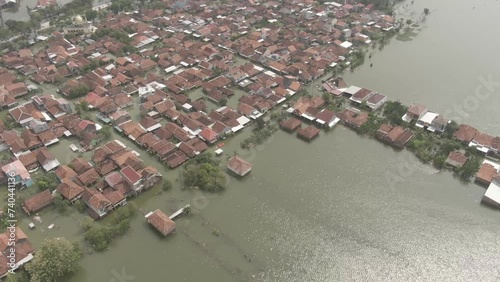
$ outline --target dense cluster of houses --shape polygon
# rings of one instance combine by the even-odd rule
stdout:
[[[18,80],[16,75],[8,71],[6,68],[0,67],[0,110],[11,108],[16,106],[18,103],[17,99],[21,98],[29,93],[29,89],[25,82],[18,81]]]
[[[16,185],[23,187],[28,187],[32,185],[32,181],[29,173],[41,168],[46,172],[54,171],[60,164],[53,154],[49,149],[50,146],[59,142],[60,138],[72,136],[76,136],[80,141],[82,148],[90,149],[95,143],[97,139],[97,130],[101,127],[97,124],[88,120],[83,120],[73,112],[70,103],[64,99],[60,98],[55,98],[51,95],[34,96],[30,101],[9,110],[10,117],[21,126],[21,129],[8,129],[2,121],[0,124],[0,151],[8,151],[14,155],[9,162],[3,163],[2,168],[3,173],[0,177],[2,183],[7,180],[7,173],[14,173],[16,176]]]
[[[370,114],[364,109],[375,111],[381,108],[387,100],[386,96],[374,91],[354,86],[348,86],[346,82],[340,77],[333,77],[323,82],[323,88],[326,92],[336,97],[347,97],[350,101],[353,107],[347,107],[337,112],[331,110],[326,108],[325,100],[321,96],[305,97],[301,97],[286,110],[294,116],[280,123],[281,128],[290,132],[297,130],[297,136],[308,141],[313,139],[318,136],[320,131],[318,128],[331,128],[340,122],[346,126],[357,130],[367,122]],[[386,140],[399,139],[401,142],[404,138],[403,147],[413,135],[409,136],[406,130],[403,137],[396,133],[401,129],[398,126]],[[379,130],[381,139],[387,135],[392,128],[387,125]],[[302,129],[302,121],[306,122],[310,125]],[[402,136],[404,132],[400,132]],[[393,145],[399,145],[390,143]]]
[[[71,105],[68,101],[62,98],[55,98],[54,95],[40,95],[34,97],[30,100],[16,107],[9,110],[10,118],[23,128],[19,137],[14,130],[4,130],[0,135],[0,150],[5,150],[10,148],[13,153],[17,156],[29,150],[35,149],[41,146],[49,146],[57,143],[61,137],[75,136],[80,140],[80,144],[85,148],[89,149],[96,138],[96,132],[100,129],[100,125],[88,120],[82,120],[77,114],[73,113]],[[19,142],[19,138],[24,141],[24,146]]]
[[[47,46],[34,53],[29,49],[9,52],[2,56],[2,63],[14,73],[4,68],[0,69],[0,107],[10,107],[11,118],[23,126],[29,126],[30,131],[24,134],[30,140],[30,146],[36,147],[36,138],[45,146],[56,143],[60,137],[71,134],[79,136],[83,149],[90,149],[99,125],[88,121],[75,121],[64,116],[71,116],[71,107],[66,100],[49,95],[40,96],[18,106],[16,98],[28,94],[30,85],[18,81],[15,72],[38,84],[65,82],[59,90],[62,95],[73,97],[75,89],[89,89],[84,98],[90,109],[96,110],[101,121],[112,124],[131,139],[155,153],[171,167],[175,167],[207,148],[200,140],[209,144],[241,129],[252,119],[256,119],[300,90],[302,82],[308,82],[322,75],[328,67],[334,67],[339,60],[344,60],[356,42],[363,44],[371,42],[368,35],[389,30],[395,26],[394,19],[374,10],[373,6],[347,2],[343,5],[333,2],[314,4],[309,1],[295,1],[291,3],[268,2],[263,4],[241,1],[230,2],[222,8],[204,1],[188,4],[190,13],[167,14],[162,10],[142,10],[138,13],[110,14],[96,26],[98,30],[119,30],[128,34],[129,42],[123,42],[109,35],[94,40],[87,37],[66,37],[63,33],[55,32],[43,43]],[[186,92],[200,87],[210,101],[220,103],[234,94],[234,85],[249,93],[240,98],[237,109],[221,108],[206,114],[207,106],[204,99],[191,101]],[[319,105],[303,106],[309,103],[304,101],[304,105],[297,105],[295,111],[305,118],[313,117],[318,123],[333,126],[337,117],[327,110],[317,111]],[[133,105],[133,94],[141,97],[140,111],[144,118],[138,123],[132,122],[126,108]],[[123,52],[129,44],[141,51],[136,53]],[[236,54],[248,59],[245,64],[236,64]],[[380,101],[380,93],[366,96],[368,100]],[[158,121],[163,116],[171,122],[162,127]],[[18,140],[4,142],[5,146],[17,146]],[[262,23],[267,23],[265,28],[258,27]],[[82,18],[74,17],[80,23]]]
[[[325,103],[324,99],[320,96],[316,96],[312,97],[300,97],[285,111],[292,114],[292,117],[280,122],[280,127],[286,131],[291,132],[297,131],[297,136],[302,139],[309,141],[319,136],[320,130],[318,128],[333,128],[340,120],[339,115],[328,109],[324,109]],[[302,120],[311,123],[306,127],[302,129]]]
[[[15,226],[14,230],[7,229],[5,232],[0,234],[0,279],[8,275],[9,271],[18,269],[21,266],[32,260],[35,252],[34,248],[29,241],[27,235],[23,232],[21,228]]]
[[[181,30],[198,38],[215,43],[252,61],[257,62],[280,74],[296,76],[303,82],[309,82],[324,74],[329,67],[334,67],[339,61],[344,60],[354,44],[371,44],[370,35],[393,29],[396,24],[393,18],[373,9],[373,5],[366,5],[347,0],[344,4],[329,2],[314,5],[312,1],[293,1],[281,2],[273,1],[260,4],[235,1],[217,9],[203,4],[199,5],[205,10],[200,16],[184,17],[180,19],[169,17],[164,21],[174,29]],[[208,24],[206,18],[210,18],[214,21]],[[261,23],[266,27],[259,28]]]
[[[95,150],[90,161],[80,157],[73,159],[69,164],[59,166],[54,172],[60,182],[56,190],[62,197],[72,203],[82,199],[88,207],[88,212],[95,220],[104,216],[113,209],[126,204],[126,199],[131,196],[135,196],[162,180],[162,175],[153,167],[144,165],[137,152],[131,150],[118,140],[113,140]],[[45,190],[23,201],[23,208],[27,214],[35,213],[54,202],[53,191]]]
[[[484,133],[469,125],[461,124],[458,129],[453,135],[454,138],[470,147],[474,148],[488,156],[498,159],[500,156],[500,137],[495,137],[488,134]],[[483,197],[484,202],[495,207],[500,207],[500,166],[496,163],[485,159],[476,175],[476,182],[480,184],[489,187]]]
[[[29,173],[41,167],[44,171],[48,172],[52,171],[59,166],[59,162],[49,150],[48,147],[59,142],[60,137],[72,135],[71,131],[67,129],[61,121],[71,114],[71,107],[67,100],[61,99],[57,99],[52,96],[46,95],[35,97],[30,101],[9,110],[10,115],[14,121],[23,126],[21,130],[9,130],[2,121],[0,124],[0,151],[10,151],[13,155],[9,162],[3,164],[2,169],[3,173],[0,177],[1,182],[6,181],[8,173],[14,173],[17,185],[24,187],[32,186],[32,181]]]
[[[62,81],[63,79],[79,73],[79,71],[83,71],[84,67],[92,63],[81,52],[79,47],[65,39],[63,34],[56,32],[46,42],[48,48],[41,48],[38,52],[34,53],[29,49],[24,49],[7,53],[1,57],[2,64],[9,69],[17,71],[18,74],[28,77],[34,82],[39,84],[46,83],[52,83]],[[27,94],[29,90],[25,84],[25,90],[19,94]]]
[[[162,177],[153,167],[144,167],[136,153],[126,148],[117,140],[95,149],[91,162],[78,158],[62,166],[46,148],[63,137],[77,136],[84,151],[93,148],[100,125],[90,120],[82,120],[72,109],[68,101],[54,94],[36,96],[21,104],[17,99],[27,94],[35,86],[18,81],[17,74],[25,76],[37,84],[63,83],[58,91],[63,96],[71,98],[83,95],[82,99],[101,121],[113,125],[115,129],[173,168],[204,151],[212,144],[240,130],[301,90],[302,84],[314,80],[348,56],[355,44],[370,44],[370,35],[395,28],[394,19],[373,9],[373,5],[329,2],[318,4],[306,1],[256,3],[243,1],[234,1],[222,7],[201,1],[197,3],[186,3],[190,13],[167,14],[162,10],[142,10],[138,13],[110,14],[96,26],[97,30],[107,31],[119,30],[129,35],[127,40],[119,39],[108,33],[100,38],[66,36],[69,32],[51,34],[44,43],[46,47],[34,53],[29,49],[6,53],[0,60],[6,68],[0,69],[0,107],[8,108],[11,119],[23,127],[20,132],[0,127],[0,149],[12,151],[16,159],[2,167],[3,177],[14,171],[19,185],[31,186],[30,172],[40,167],[47,171],[55,171],[61,183],[56,190],[71,203],[81,198],[89,207],[90,213],[96,218],[102,217],[111,209],[125,203],[126,198],[152,186]],[[319,127],[334,127],[340,120],[356,128],[368,120],[366,114],[349,109],[337,114],[325,108],[322,97],[302,97],[287,109],[296,117],[282,123],[282,127],[297,131],[299,137],[310,140],[319,135]],[[354,103],[365,103],[375,111],[385,102],[386,96],[367,90],[350,88],[345,91]],[[190,100],[189,91],[200,88],[209,101],[220,104],[232,96],[236,88],[244,91],[235,109],[225,106],[209,111],[205,99]],[[54,201],[53,192],[46,190],[26,200],[23,207],[27,213],[37,212]],[[252,165],[234,158],[229,169],[241,175],[248,173]],[[127,108],[133,106],[135,94],[139,97],[140,122],[133,121]],[[301,118],[316,124],[303,129]],[[76,16],[74,26],[84,24],[83,17]],[[140,51],[129,53],[130,46]],[[238,55],[246,59],[241,63]],[[343,87],[338,82],[335,89]]]
[[[481,132],[474,127],[464,124],[460,124],[457,130],[451,135],[454,139],[469,147],[474,148],[485,155],[494,159],[498,159],[500,155],[500,137]],[[431,132],[440,133],[444,133],[451,122],[440,114],[429,111],[426,106],[419,104],[412,104],[407,110],[406,114],[401,118],[407,122],[414,122],[416,127],[422,128]],[[483,197],[483,202],[500,208],[500,165],[492,161],[485,159],[479,170],[476,174],[476,182],[480,184],[489,187]],[[382,125],[377,134],[383,134],[382,139],[395,146],[401,148],[412,138],[413,134],[407,129],[397,126]],[[464,166],[469,159],[464,150],[450,152],[445,161],[445,164],[453,168],[460,168]],[[399,138],[392,138],[392,132],[398,130]]]
[[[101,122],[110,124],[125,136],[173,168],[204,151],[212,144],[243,129],[246,125],[282,103],[301,90],[303,84],[318,78],[342,62],[348,64],[348,56],[356,45],[371,44],[371,36],[391,30],[397,26],[394,18],[374,9],[372,4],[366,5],[352,1],[317,3],[311,0],[257,2],[237,0],[223,6],[207,1],[178,1],[170,3],[177,13],[168,13],[164,10],[142,8],[136,13],[110,14],[94,27],[81,16],[75,16],[71,25],[46,37],[44,48],[24,49],[5,53],[1,58],[0,79],[0,109],[8,109],[10,118],[21,126],[21,130],[9,130],[0,120],[0,151],[10,150],[15,156],[1,167],[0,183],[13,173],[17,185],[28,187],[34,183],[29,174],[40,167],[47,172],[53,171],[60,182],[55,191],[45,190],[25,200],[21,205],[27,214],[35,213],[52,204],[57,193],[70,202],[84,201],[92,218],[98,219],[125,203],[127,198],[138,194],[159,182],[163,176],[153,167],[144,165],[138,154],[116,139],[95,149],[90,161],[78,156],[68,164],[60,164],[48,148],[64,137],[77,136],[84,151],[94,149],[100,124],[84,119],[74,113],[69,100],[79,95]],[[368,120],[368,113],[350,109],[337,113],[324,108],[325,102],[321,97],[302,97],[287,109],[294,117],[281,123],[282,128],[296,132],[300,138],[311,140],[320,134],[318,127],[332,127],[340,121],[357,129]],[[387,99],[384,95],[365,89],[348,88],[340,93],[350,93],[352,103],[365,104],[373,110],[379,109]],[[21,265],[32,258],[33,249],[21,229],[16,229],[16,265]],[[158,209],[148,218],[148,222],[166,236],[175,229],[175,223]],[[236,156],[229,160],[227,169],[243,177],[251,171],[253,165]],[[34,85],[59,84],[58,92],[20,100],[38,87]],[[405,143],[406,133],[399,135],[399,128],[388,128],[382,137],[392,142]],[[207,99],[221,107],[210,111],[205,99],[190,100],[189,92],[200,88]],[[141,120],[135,122],[127,109],[133,106],[135,95],[140,101]],[[235,88],[247,93],[239,98],[237,108],[222,105],[235,94]],[[335,95],[343,86],[341,81],[328,81],[324,89]],[[7,234],[0,234],[3,255],[7,247]],[[55,1],[38,1],[38,8],[54,5]],[[88,36],[97,30],[105,34],[99,38]],[[105,31],[120,31],[127,38],[117,38],[115,33]],[[5,275],[7,264],[3,262],[0,275]],[[312,124],[302,129],[302,119]],[[18,79],[18,74],[27,79]]]
[[[429,111],[427,107],[421,104],[414,103],[408,108],[407,113],[401,118],[407,122],[415,122],[415,125],[420,128],[423,128],[431,132],[441,133],[445,131],[450,121],[439,114]]]
[[[480,152],[490,155],[497,156],[500,154],[500,137],[496,136],[496,137],[480,131],[469,125],[461,124],[458,129],[453,135],[456,139],[468,145],[468,146],[476,148]]]

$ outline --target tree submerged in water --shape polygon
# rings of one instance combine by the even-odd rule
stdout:
[[[215,192],[223,191],[226,187],[226,177],[219,165],[219,161],[215,159],[210,153],[203,153],[188,161],[184,167],[182,174],[184,187],[189,189],[196,188],[204,191]]]
[[[107,225],[96,224],[89,220],[86,220],[81,223],[82,228],[84,231],[84,240],[96,251],[102,251],[106,250],[111,242],[116,238],[125,234],[130,227],[131,220],[135,216],[137,208],[133,203],[129,203],[125,206],[118,209],[111,214]]]
[[[80,247],[77,243],[72,243],[64,238],[54,238],[45,240],[42,245],[38,250],[33,261],[28,264],[26,268],[31,277],[30,281],[36,282],[53,281],[68,274],[72,273],[78,270],[80,261],[82,254]]]

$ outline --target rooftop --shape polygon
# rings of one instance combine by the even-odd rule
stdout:
[[[24,201],[23,206],[23,208],[27,214],[33,213],[36,212],[53,203],[54,199],[54,197],[51,192],[47,189],[31,197]]]
[[[240,176],[244,176],[250,172],[252,168],[252,164],[251,164],[245,160],[238,156],[233,156],[228,162],[227,167],[229,170],[235,173]]]
[[[497,169],[492,165],[488,163],[483,163],[480,168],[476,175],[476,181],[480,182],[481,183],[489,185],[497,174]]]
[[[174,231],[176,226],[175,222],[168,217],[165,213],[158,209],[157,210],[148,216],[147,221],[159,232],[164,236],[168,235]]]
[[[120,171],[127,181],[129,181],[129,183],[134,184],[140,181],[143,178],[130,166],[126,166]]]

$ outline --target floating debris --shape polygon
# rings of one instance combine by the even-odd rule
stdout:
[[[213,229],[212,234],[218,237],[220,234],[219,230],[217,229]]]

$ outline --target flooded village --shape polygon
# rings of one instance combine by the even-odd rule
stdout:
[[[77,238],[96,251],[105,251],[112,240],[101,242],[97,239],[103,230],[113,230],[113,239],[124,235],[136,210],[144,215],[142,228],[168,238],[176,229],[175,219],[182,213],[191,214],[191,207],[186,202],[143,208],[145,201],[171,193],[170,186],[209,193],[231,187],[232,180],[243,183],[255,167],[244,152],[266,143],[279,128],[287,133],[286,138],[301,138],[306,151],[325,135],[334,134],[340,124],[362,136],[372,137],[399,150],[410,150],[424,163],[431,163],[435,168],[452,170],[464,181],[474,180],[486,188],[482,201],[496,207],[500,206],[500,138],[482,132],[469,125],[457,123],[421,104],[404,105],[377,91],[350,84],[343,79],[343,72],[356,70],[373,47],[381,46],[411,23],[395,18],[381,8],[352,1],[319,3],[305,0],[289,2],[229,1],[222,6],[206,1],[187,3],[155,1],[156,7],[135,7],[127,2],[118,10],[105,6],[90,20],[86,14],[72,16],[69,24],[49,28],[34,45],[4,52],[1,58],[0,119],[1,182],[15,186],[19,221],[16,239],[24,247],[13,268],[21,267],[37,255],[26,234],[65,228],[43,219],[67,209],[79,214]],[[203,169],[210,177],[203,182],[186,181],[186,177],[203,178],[192,171]],[[10,269],[0,267],[0,276],[6,276]],[[201,216],[195,209],[192,215],[179,221]],[[194,241],[191,234],[181,230],[180,234]],[[225,237],[214,228],[214,237]],[[210,168],[203,167],[202,160],[210,164]],[[2,217],[10,216],[4,209]],[[204,184],[214,187],[204,190]]]

